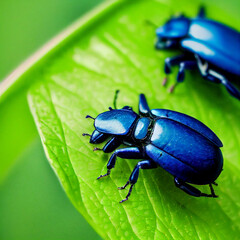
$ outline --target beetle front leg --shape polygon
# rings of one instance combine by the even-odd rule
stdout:
[[[111,138],[104,146],[103,149],[98,148],[94,148],[94,151],[98,150],[102,150],[105,153],[109,153],[113,151],[117,148],[122,144],[122,139],[115,137]]]
[[[173,84],[169,90],[170,93],[172,93],[177,85],[179,83],[183,82],[185,78],[185,70],[187,69],[191,70],[197,67],[197,65],[196,61],[192,60],[188,60],[188,61],[181,62],[179,66],[179,69],[177,77],[177,81],[174,85]]]
[[[218,198],[217,197],[219,196],[216,195],[214,190],[212,184],[209,184],[210,189],[212,197]],[[213,183],[214,185],[216,184],[214,183]]]
[[[125,148],[116,150],[111,156],[109,160],[107,165],[107,169],[108,169],[106,174],[102,175],[101,175],[96,179],[99,179],[106,176],[110,175],[111,169],[115,167],[116,159],[117,156],[121,158],[132,159],[140,159],[144,157],[144,154],[138,149],[140,148],[134,147],[128,147],[130,148]]]
[[[90,138],[89,142],[93,144],[96,144],[104,142],[109,136],[108,134],[104,134],[99,132],[96,130],[95,129],[91,135],[86,133],[81,134],[84,136],[90,136]]]
[[[191,56],[187,55],[181,55],[179,56],[172,57],[170,58],[166,58],[165,61],[164,67],[164,71],[166,75],[166,76],[163,81],[162,85],[165,86],[167,82],[168,78],[167,76],[172,72],[172,67],[176,65],[180,65],[183,62],[189,61],[193,61],[195,59]]]
[[[179,179],[180,178],[175,178],[174,180],[176,187],[180,188],[181,190],[190,195],[196,197],[200,197],[202,196],[207,197],[211,197],[216,198],[217,196],[215,194],[211,184],[209,185],[211,190],[211,194],[202,193],[201,191],[194,187]]]
[[[157,168],[158,165],[154,162],[150,160],[145,160],[138,162],[138,163],[135,167],[131,174],[128,182],[123,186],[124,187],[117,188],[121,190],[126,188],[126,186],[130,184],[130,188],[128,193],[125,199],[121,200],[120,203],[127,201],[130,195],[131,195],[132,189],[135,183],[137,182],[139,174],[139,170],[142,169],[150,169]]]

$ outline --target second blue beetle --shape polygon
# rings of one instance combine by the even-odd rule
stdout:
[[[198,68],[202,76],[211,82],[223,84],[231,95],[240,100],[240,91],[230,83],[234,81],[240,83],[240,33],[237,31],[221,23],[205,18],[205,13],[203,8],[201,8],[197,18],[190,19],[183,16],[183,15],[175,18],[171,18],[164,26],[160,27],[156,30],[157,37],[158,39],[156,45],[155,45],[157,49],[180,49],[183,51],[183,55],[165,59],[165,73],[167,74],[171,73],[171,67],[175,65],[179,65],[179,69],[177,79],[177,83],[184,81],[184,73],[185,69],[189,69]],[[170,91],[173,91],[176,84],[171,87]],[[163,85],[165,85],[167,78],[165,78]]]
[[[150,110],[145,97],[142,93],[139,100],[139,113],[134,112],[131,107],[126,106],[121,109],[115,109],[109,108],[109,110],[100,114],[95,118],[88,116],[86,117],[94,119],[94,125],[95,129],[91,135],[85,134],[90,136],[90,143],[95,144],[101,143],[110,138],[103,149],[96,148],[93,150],[102,150],[106,153],[114,151],[107,164],[107,174],[99,176],[99,179],[110,174],[111,169],[114,168],[117,157],[129,159],[142,159],[135,167],[129,179],[125,185],[118,189],[123,189],[130,184],[130,188],[126,198],[120,202],[126,201],[130,195],[134,184],[138,181],[139,169],[150,169],[160,166],[174,176],[175,185],[188,194],[197,197],[203,196],[206,197],[217,197],[214,192],[212,185],[222,171],[223,163],[223,157],[220,149],[223,145],[219,139],[209,128],[199,121],[187,115],[174,111],[163,109],[156,109]],[[202,193],[202,192],[188,183],[200,185],[205,185],[209,183],[211,194]],[[116,149],[122,144],[128,145],[127,148]]]

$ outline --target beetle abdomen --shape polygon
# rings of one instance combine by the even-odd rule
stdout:
[[[158,159],[154,159],[154,155],[150,157],[173,175],[185,180],[183,178],[187,177],[189,182],[197,184],[205,184],[215,180],[222,170],[223,161],[221,152],[219,148],[206,138],[197,132],[182,124],[166,118],[166,119],[157,119],[151,137],[151,144],[162,152],[162,156]],[[151,153],[147,152],[148,156]]]

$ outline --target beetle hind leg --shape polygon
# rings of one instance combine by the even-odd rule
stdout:
[[[139,174],[139,170],[142,169],[152,169],[157,167],[158,165],[154,162],[150,160],[144,160],[139,162],[138,163],[135,167],[131,174],[127,183],[122,187],[121,187],[117,189],[121,189],[119,190],[125,189],[126,186],[130,184],[129,192],[128,193],[125,199],[121,200],[120,203],[127,201],[130,195],[131,195],[132,189],[135,183],[137,182]]]
[[[206,79],[210,81],[215,83],[219,83],[223,85],[229,93],[231,95],[237,99],[240,100],[240,93],[239,89],[232,84],[225,76],[212,69],[204,69],[203,70],[204,66],[201,61],[200,58],[197,58],[198,64],[199,69],[201,73],[204,77]]]
[[[209,196],[215,198],[219,197],[216,195],[214,190],[212,184],[209,184],[210,189],[211,193],[210,195],[212,196]],[[213,183],[214,185],[216,184],[214,183]]]
[[[220,79],[221,82],[225,87],[230,94],[237,99],[240,100],[240,91],[234,86],[226,79]]]
[[[178,178],[175,178],[174,180],[176,187],[180,188],[181,190],[190,195],[196,197],[210,197],[215,198],[219,196],[215,195],[214,188],[213,190],[212,184],[209,184],[210,190],[211,190],[211,194],[202,193],[200,190],[190,185],[183,181]]]
[[[128,186],[130,182],[128,180],[127,182],[124,186],[120,187],[118,187],[119,190],[123,190],[124,189]]]
[[[130,147],[128,148],[124,148],[115,150],[113,154],[111,156],[107,164],[107,169],[108,169],[106,174],[102,175],[96,179],[99,179],[106,176],[110,175],[111,169],[115,167],[117,157],[129,159],[139,159],[143,158],[143,154],[140,149],[139,149],[136,147]],[[112,144],[108,145],[108,143],[104,146],[103,151],[105,151],[108,149],[112,148]],[[110,139],[109,143],[111,141]],[[105,148],[106,145],[106,150]]]
[[[217,186],[219,185],[215,182],[212,182],[213,185]]]

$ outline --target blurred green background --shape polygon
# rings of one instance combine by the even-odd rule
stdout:
[[[9,146],[5,152],[9,151],[9,161],[14,163],[7,175],[5,170],[0,170],[0,240],[42,239],[46,240],[63,239],[101,239],[74,208],[65,195],[44,154],[40,140],[36,133],[36,130],[32,122],[30,127],[34,133],[34,140],[23,150],[16,153],[14,146]],[[0,7],[1,11],[0,18],[0,78],[1,81],[23,61],[26,59],[45,43],[75,20],[101,2],[103,0],[44,0],[40,1],[34,0],[0,0]],[[0,134],[8,130],[13,121],[6,116],[11,115],[12,107],[17,100],[8,98],[8,102],[2,104],[4,115],[2,115],[0,124],[6,123],[0,129]],[[8,162],[8,156],[1,153],[0,168],[4,169],[4,162]],[[27,107],[23,104],[19,103],[19,111],[22,111],[20,104],[26,113],[28,113]],[[25,121],[32,121],[28,115]],[[10,159],[14,154],[15,160]],[[9,113],[7,109],[9,105]]]

